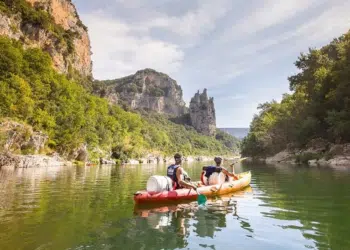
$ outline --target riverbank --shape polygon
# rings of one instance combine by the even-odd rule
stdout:
[[[173,156],[156,149],[144,150],[143,156],[136,158],[134,151],[130,148],[125,152],[125,145],[120,148],[111,148],[91,147],[86,143],[77,144],[75,147],[71,147],[65,150],[58,148],[54,141],[51,140],[47,134],[41,131],[35,131],[32,126],[25,123],[3,118],[0,122],[0,167],[5,166],[12,166],[18,168],[57,166],[79,164],[77,165],[108,164],[131,164],[154,163],[167,163],[173,161]],[[215,156],[209,156],[214,152],[220,152],[226,156],[229,152],[212,150],[206,154],[206,152],[196,151],[197,154],[204,154],[202,155],[188,155],[184,157],[184,162],[207,161],[212,161]]]
[[[4,154],[0,154],[0,168],[3,167],[27,168],[41,167],[45,167],[66,166],[72,166],[73,162],[65,160],[58,155],[49,156],[45,155],[19,155],[8,153],[2,153]]]
[[[268,164],[275,164],[279,163],[292,164],[307,164],[310,166],[318,166],[341,167],[350,167],[350,143],[346,144],[329,144],[321,142],[323,143],[314,144],[313,146],[303,150],[285,150],[278,153],[272,156],[264,158],[254,158],[248,157],[245,161],[253,161],[264,162]]]
[[[62,166],[85,165],[97,165],[96,161],[87,161],[83,162],[71,161],[65,159],[56,153],[51,155],[19,155],[10,153],[0,153],[0,167],[30,168],[35,167],[51,167]],[[123,162],[113,159],[99,158],[99,164],[104,165],[114,165],[121,164],[125,165],[152,164],[169,163],[173,161],[173,157],[149,156],[138,159],[129,159]],[[194,162],[206,162],[213,161],[213,156],[188,156],[184,157],[184,161],[189,163]],[[235,162],[239,161],[240,156],[227,157],[223,156],[224,161]]]
[[[147,156],[149,157],[145,157],[138,160],[136,159],[131,159],[124,163],[126,164],[133,164],[152,163],[168,163],[173,161],[174,160],[172,156],[167,157],[157,156]],[[184,162],[207,162],[212,161],[214,160],[214,156],[184,156],[183,159]],[[238,161],[240,158],[240,156],[230,156],[232,157],[226,156],[220,156],[222,157],[224,161]]]

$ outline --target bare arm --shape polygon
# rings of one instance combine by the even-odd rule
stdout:
[[[192,184],[187,182],[183,180],[184,178],[183,173],[183,169],[180,167],[179,167],[176,172],[177,179],[179,184],[184,187],[189,188],[196,189],[197,187]]]
[[[222,172],[226,175],[232,177],[236,179],[238,179],[238,177],[233,173],[231,173],[224,168],[222,168]]]
[[[232,173],[235,174],[234,167],[235,163],[233,163],[230,165],[232,168]]]
[[[222,172],[226,175],[227,175],[231,177],[235,177],[236,176],[232,173],[231,173],[224,168],[222,168]]]

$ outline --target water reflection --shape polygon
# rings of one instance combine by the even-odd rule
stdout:
[[[334,170],[273,166],[240,165],[236,168],[237,173],[252,169],[252,187],[240,192],[208,200],[207,207],[198,207],[196,202],[181,204],[146,206],[135,206],[132,199],[134,192],[144,188],[150,175],[165,173],[166,166],[160,165],[133,166],[73,167],[30,169],[0,169],[0,249],[192,249],[206,248],[211,249],[300,249],[304,248],[325,249],[350,249],[348,234],[350,198],[350,171],[339,172]],[[185,167],[192,176],[200,176],[202,164],[196,163]]]
[[[254,182],[257,188],[263,192],[256,195],[256,198],[264,202],[260,205],[269,209],[260,213],[265,217],[279,220],[278,226],[287,231],[296,231],[301,232],[304,238],[309,240],[315,244],[308,244],[304,246],[309,248],[313,245],[318,249],[347,249],[350,244],[348,237],[350,221],[349,217],[344,215],[349,213],[350,198],[349,175],[349,170],[340,172],[333,169],[326,169],[303,167],[285,167],[265,166],[255,171]]]
[[[183,204],[177,204],[161,206],[153,205],[136,205],[134,208],[134,214],[143,218],[147,221],[149,226],[153,229],[157,229],[164,232],[164,228],[173,226],[177,234],[186,237],[189,235],[189,224],[193,228],[193,232],[199,237],[205,238],[207,237],[214,238],[216,232],[220,231],[227,227],[227,217],[232,216],[240,222],[241,228],[251,233],[254,232],[249,223],[248,218],[243,218],[238,215],[238,211],[237,200],[233,200],[233,194],[219,197],[213,199],[209,199],[205,206],[198,206],[197,202],[191,202]],[[252,194],[252,188],[248,186],[245,190],[235,193],[235,196],[243,197],[247,194]]]

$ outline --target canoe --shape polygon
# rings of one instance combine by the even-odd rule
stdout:
[[[191,211],[196,208],[193,204],[194,200],[189,200],[183,201],[179,200],[178,202],[164,202],[164,204],[160,203],[150,203],[134,204],[134,214],[142,217],[146,217],[151,214],[158,213],[174,212],[188,208]],[[218,200],[223,202],[228,201],[232,198],[232,193],[228,193],[226,194],[222,194],[218,197],[208,197],[208,203],[215,204]],[[249,197],[253,191],[250,185],[238,191],[234,192],[235,196],[242,197]],[[244,195],[248,194],[248,196]]]
[[[184,200],[182,201],[191,200],[196,200],[198,193],[192,189],[178,189],[176,190],[167,191],[159,192],[148,192],[145,190],[136,192],[134,195],[134,199],[135,203],[139,204],[144,203],[159,203]],[[226,182],[222,184],[206,186],[202,186],[197,189],[200,194],[203,194],[208,197],[216,196],[238,191],[246,187],[250,184],[251,180],[251,172],[250,171],[237,174],[238,179],[230,182]]]

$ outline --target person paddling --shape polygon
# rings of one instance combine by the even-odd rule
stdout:
[[[215,157],[214,160],[216,164],[216,165],[217,168],[221,168],[221,171],[227,176],[232,177],[236,180],[238,180],[238,178],[234,173],[234,164],[229,165],[231,166],[233,171],[231,172],[233,173],[230,172],[225,168],[221,166],[222,160],[222,158],[220,157]]]
[[[201,176],[201,180],[204,185],[209,185],[209,180],[210,176],[214,173],[219,173],[221,172],[226,176],[225,181],[225,182],[229,181],[229,177],[233,177],[236,180],[238,180],[238,177],[234,174],[234,170],[232,173],[230,172],[225,168],[221,166],[222,160],[222,158],[220,157],[215,157],[214,160],[216,164],[216,166],[213,166],[203,167],[202,175]],[[232,168],[234,164],[231,164]],[[206,177],[206,182],[204,178],[204,177]]]
[[[173,189],[190,188],[197,190],[197,187],[189,182],[191,180],[190,179],[187,174],[181,166],[182,160],[182,156],[178,153],[174,154],[175,164],[170,165],[167,169],[167,175],[173,182]]]

